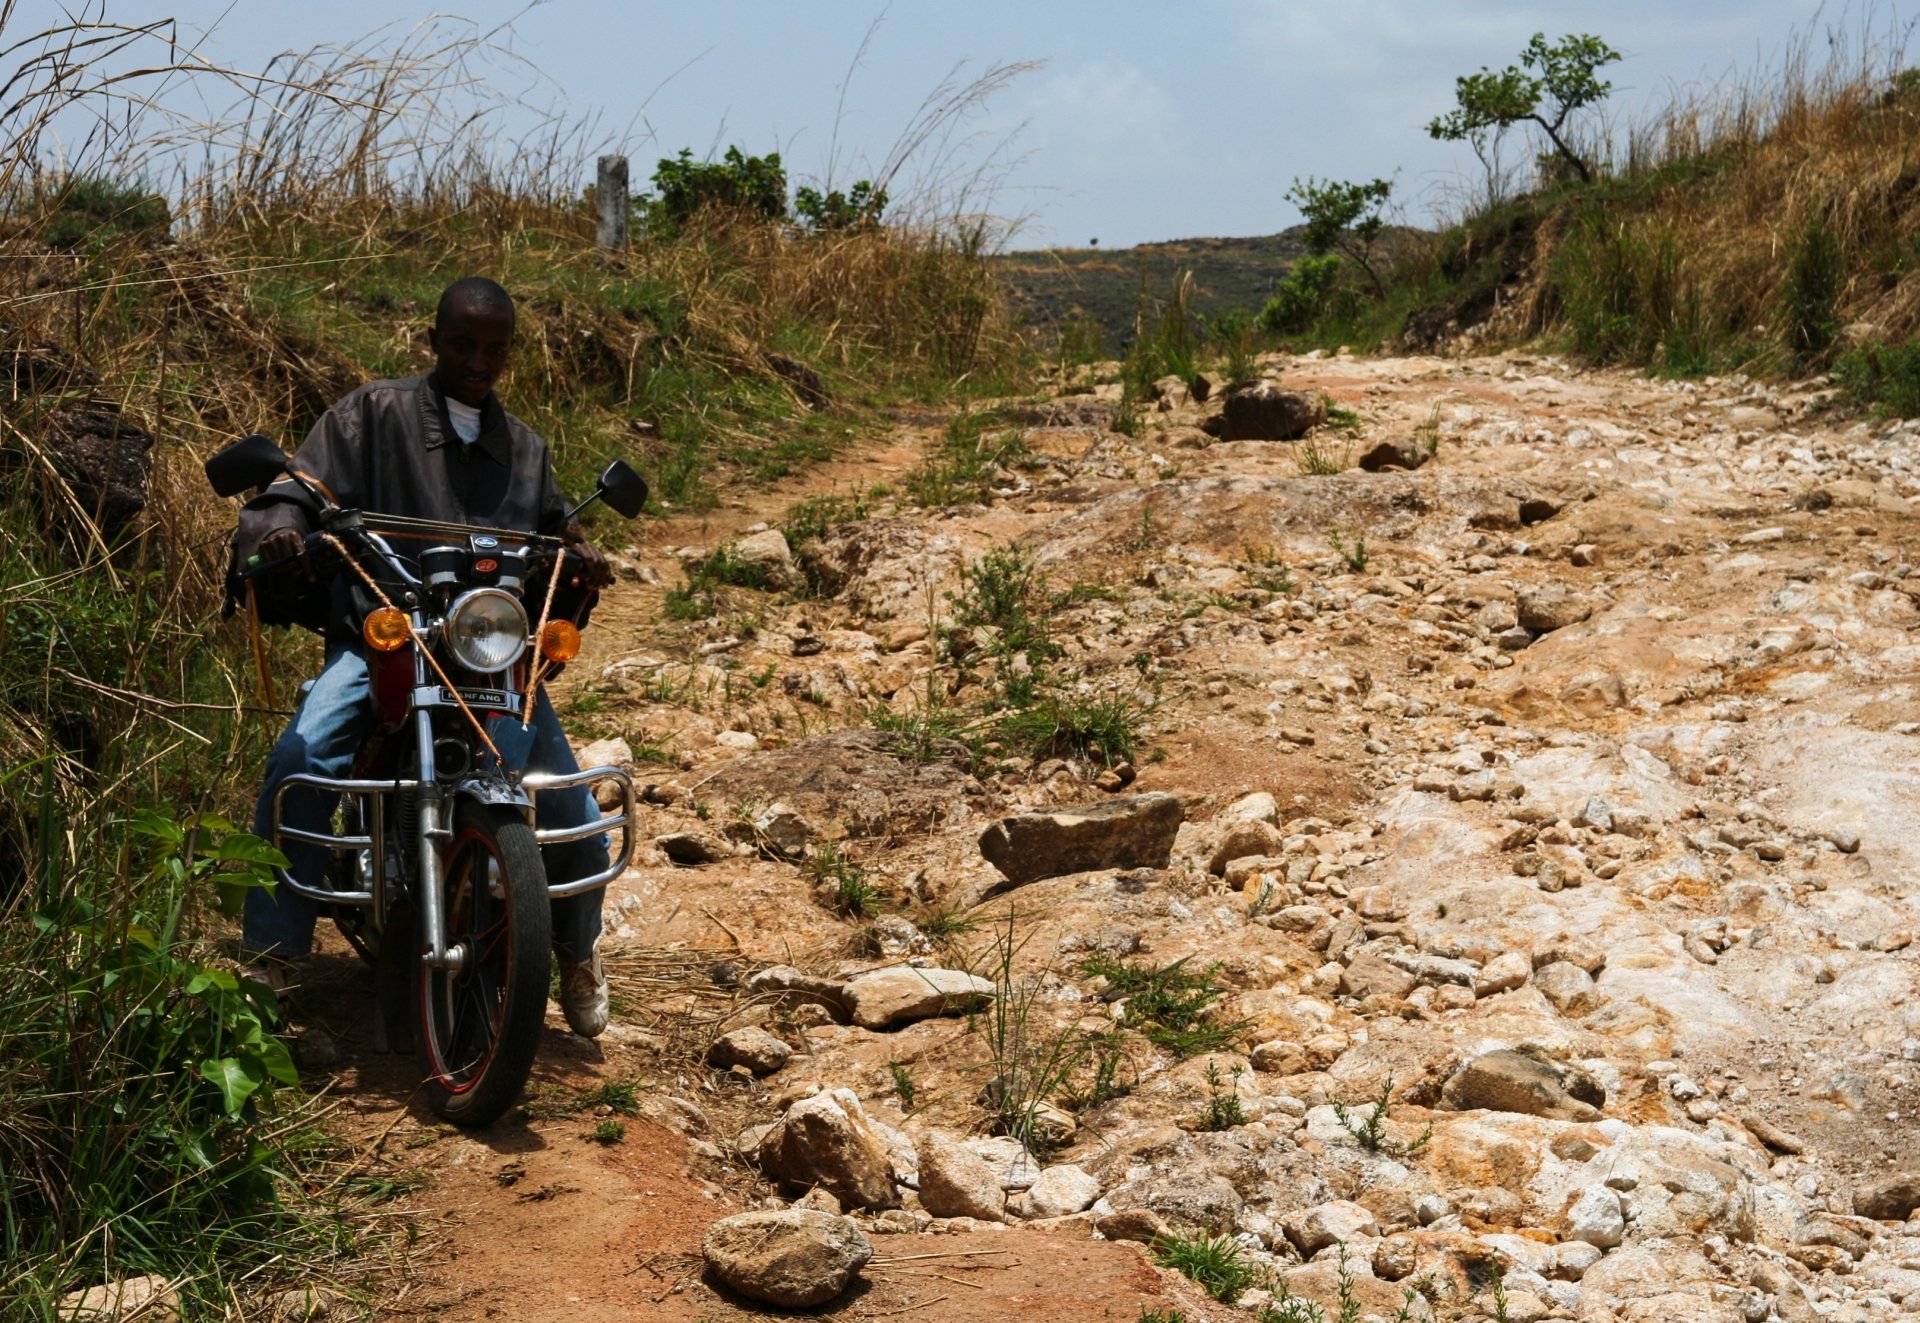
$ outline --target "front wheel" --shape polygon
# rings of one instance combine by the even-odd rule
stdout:
[[[465,945],[466,959],[458,972],[434,969],[423,959],[418,963],[416,1040],[431,1106],[442,1118],[462,1126],[482,1126],[498,1118],[516,1101],[529,1075],[544,1023],[550,964],[551,922],[545,874],[533,829],[512,810],[461,799],[454,809],[451,841],[443,857],[443,886],[449,946]]]

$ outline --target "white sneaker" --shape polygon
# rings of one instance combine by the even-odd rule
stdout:
[[[562,963],[560,1000],[567,1023],[574,1032],[586,1038],[596,1038],[604,1032],[609,1020],[609,995],[604,963],[596,945],[589,960],[579,964]]]

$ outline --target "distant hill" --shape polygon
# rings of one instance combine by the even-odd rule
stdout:
[[[1155,300],[1164,300],[1181,270],[1194,273],[1194,310],[1210,319],[1235,308],[1257,315],[1292,264],[1306,252],[1301,226],[1277,234],[1242,238],[1197,238],[1146,244],[1125,249],[1075,248],[1008,253],[997,259],[998,271],[1014,289],[1030,323],[1047,328],[1077,309],[1095,316],[1106,330],[1111,348],[1130,340],[1142,285]]]

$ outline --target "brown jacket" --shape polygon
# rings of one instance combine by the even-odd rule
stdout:
[[[473,444],[462,443],[450,425],[443,396],[432,376],[372,382],[349,393],[320,418],[293,457],[293,467],[344,508],[553,535],[560,535],[569,503],[555,484],[547,443],[490,395],[482,407],[481,434]],[[234,540],[234,564],[243,566],[269,534],[284,528],[312,532],[315,503],[289,479],[280,479],[242,508]],[[358,623],[340,592],[313,594],[288,575],[276,575],[277,583],[263,586],[262,618],[270,623],[298,623],[336,635],[357,636]]]

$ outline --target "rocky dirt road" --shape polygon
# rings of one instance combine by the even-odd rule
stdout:
[[[1914,428],[1838,414],[1819,384],[1663,383],[1513,354],[1502,358],[1274,360],[1269,373],[1358,417],[1295,442],[1215,440],[1198,426],[1220,408],[1173,395],[1122,436],[1111,385],[1002,411],[1030,454],[994,473],[984,503],[922,510],[898,502],[942,432],[915,419],[800,482],[701,518],[676,517],[635,550],[562,696],[568,719],[651,786],[640,862],[608,895],[617,1024],[597,1045],[552,1030],[526,1114],[475,1136],[437,1130],[409,1098],[406,1068],[367,1054],[347,964],[320,960],[314,1028],[332,1031],[333,1071],[381,1170],[424,1172],[434,1258],[391,1309],[446,1319],[741,1319],[763,1307],[700,1271],[706,1224],[753,1207],[850,1214],[874,1257],[825,1317],[1030,1320],[1309,1317],[1288,1292],[1338,1312],[1342,1262],[1361,1317],[1649,1320],[1873,1319],[1920,1310],[1920,1145],[1912,1138],[1920,1057],[1912,895],[1920,859],[1920,570]],[[800,498],[878,485],[860,518],[798,549],[820,595],[716,587],[706,619],[669,622],[661,606],[695,549],[734,543],[780,581],[789,567],[766,535]],[[1030,668],[1059,704],[1136,714],[1133,758],[1027,757],[992,719],[1019,705]],[[983,555],[1013,547],[1048,646],[992,665],[996,630],[953,625]],[[1238,1309],[1151,1263],[1140,1239],[1214,1234],[1248,1273]],[[1053,816],[1016,823],[1018,873],[1092,831],[1076,871],[1015,884],[981,854],[982,831],[1001,818],[1100,802],[1112,815],[1091,829]],[[1390,442],[1413,471],[1315,473]],[[988,1133],[1009,1114],[1032,1129],[1040,1155]],[[877,895],[869,917],[837,912],[851,885]]]

